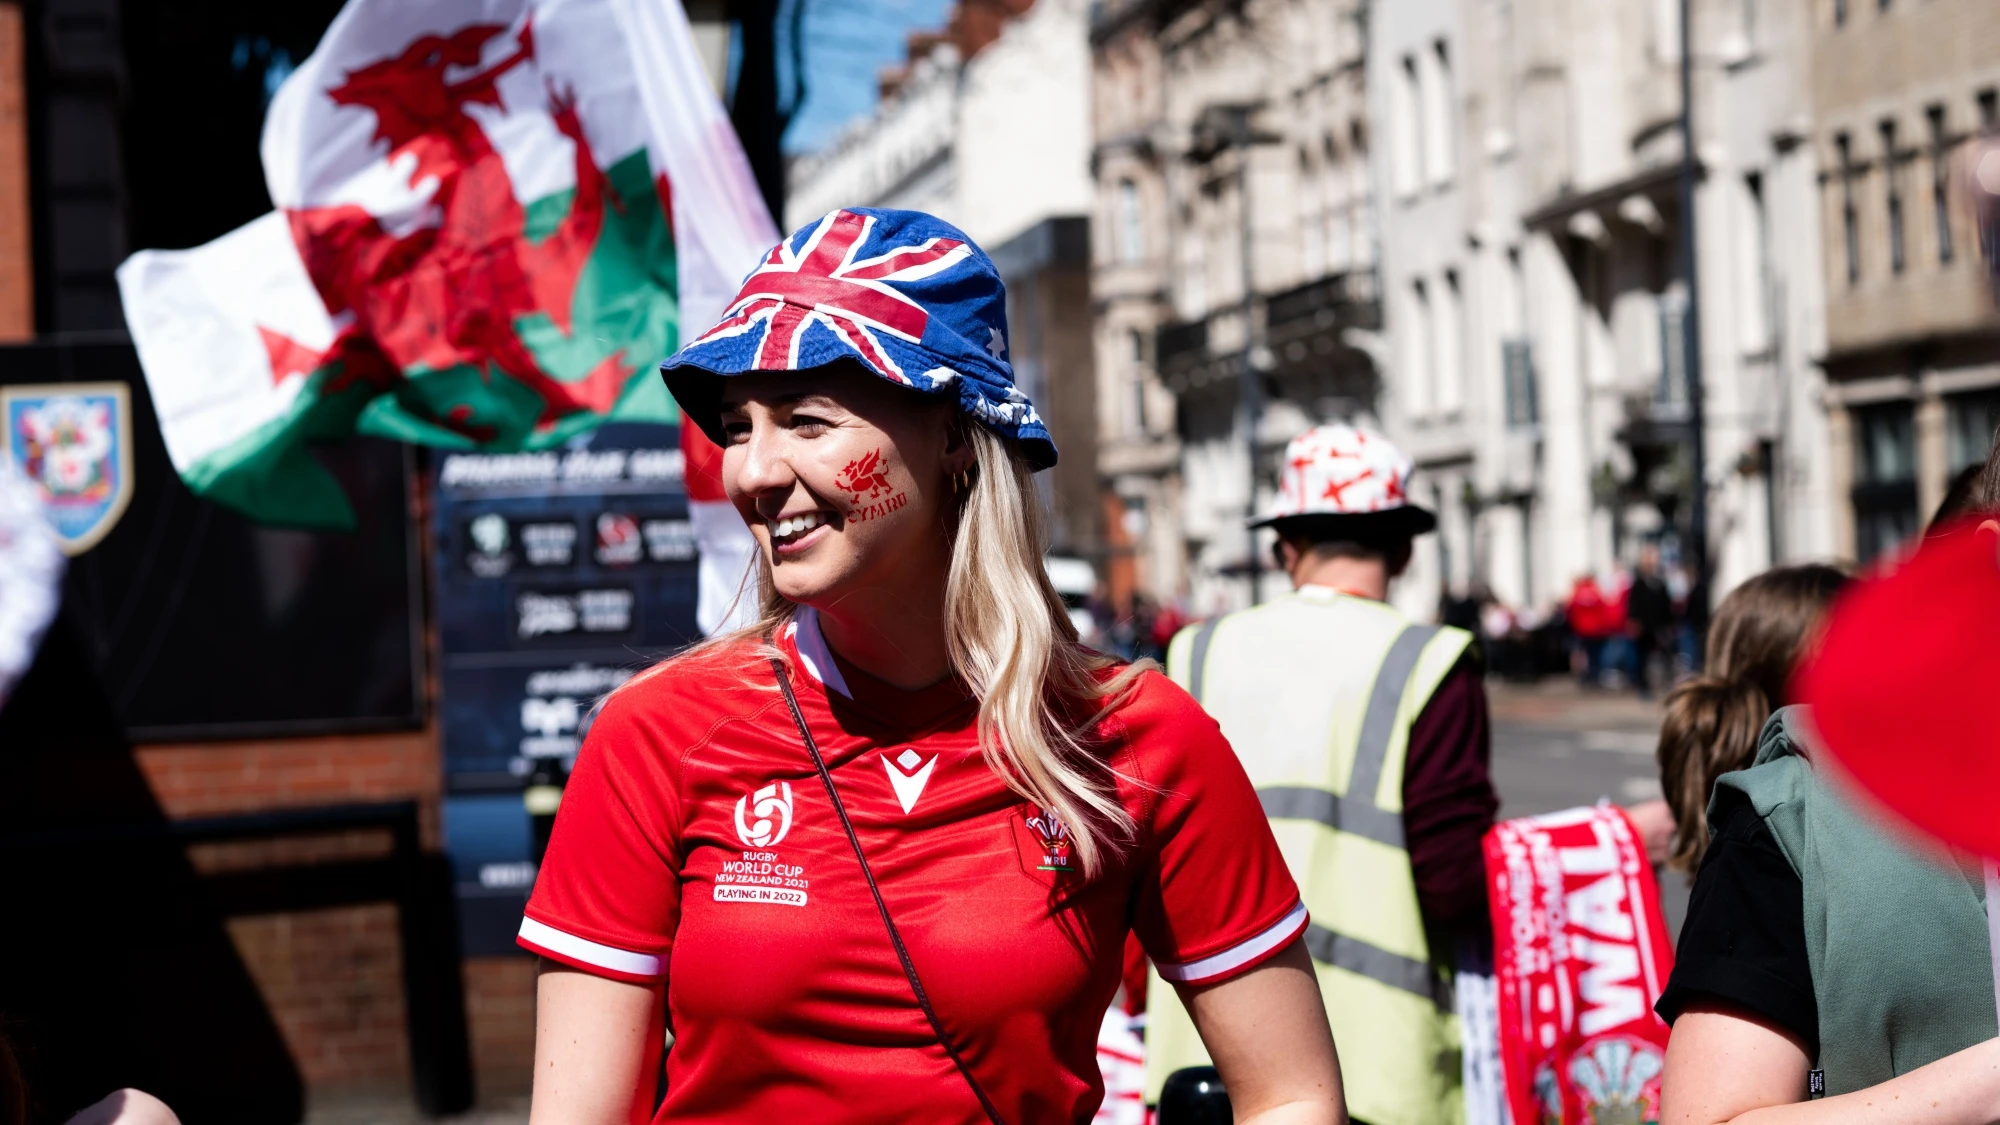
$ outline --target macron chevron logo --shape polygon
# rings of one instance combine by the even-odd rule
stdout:
[[[906,814],[913,810],[920,797],[937,762],[935,755],[927,761],[922,758],[912,749],[906,748],[893,762],[886,753],[880,756],[898,800]]]

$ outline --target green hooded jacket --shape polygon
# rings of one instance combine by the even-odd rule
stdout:
[[[1986,916],[1983,869],[1977,861],[1891,835],[1819,775],[1807,757],[1804,707],[1787,707],[1774,714],[1763,729],[1753,767],[1718,777],[1716,790],[1733,789],[1746,797],[1803,883],[1805,937],[1818,1012],[1821,1068],[1827,1096],[1865,1089],[2000,1034]]]

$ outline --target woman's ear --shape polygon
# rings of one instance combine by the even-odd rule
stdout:
[[[970,471],[977,462],[977,450],[970,438],[968,426],[975,424],[954,410],[946,426],[946,437],[943,460],[943,468],[946,475],[953,478]]]

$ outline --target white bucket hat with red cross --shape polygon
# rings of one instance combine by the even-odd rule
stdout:
[[[1386,438],[1345,423],[1329,423],[1309,430],[1290,441],[1285,451],[1277,500],[1270,513],[1252,526],[1273,526],[1283,534],[1292,530],[1337,532],[1343,529],[1413,536],[1435,530],[1434,514],[1409,502],[1408,489],[1413,462]]]

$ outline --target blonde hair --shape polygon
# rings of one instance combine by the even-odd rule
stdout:
[[[1117,661],[1079,645],[1077,632],[1045,570],[1046,528],[1031,468],[1018,450],[980,424],[962,423],[963,436],[977,454],[969,488],[960,494],[945,599],[945,631],[952,669],[978,701],[977,740],[986,763],[1019,796],[1057,814],[1070,829],[1074,850],[1086,878],[1094,878],[1133,837],[1136,825],[1115,792],[1116,774],[1088,737],[1103,716],[1123,703],[1152,661],[1139,661],[1108,677],[1099,675]],[[634,679],[648,678],[685,659],[750,641],[780,659],[783,653],[770,644],[797,615],[798,606],[776,592],[767,560],[760,551],[757,566],[758,619],[738,631],[709,639]]]

